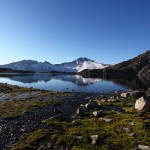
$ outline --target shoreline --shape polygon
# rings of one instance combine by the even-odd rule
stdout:
[[[137,98],[133,97],[127,98],[120,96],[125,91],[116,91],[105,93],[86,93],[64,92],[56,92],[31,88],[25,88],[2,83],[0,83],[0,98],[5,97],[6,101],[0,101],[0,149],[9,149],[16,150],[32,148],[33,149],[59,149],[63,146],[66,149],[77,149],[74,147],[86,147],[92,149],[101,148],[106,149],[106,147],[116,149],[120,142],[120,147],[125,146],[126,141],[133,139],[134,144],[129,142],[127,148],[133,148],[138,147],[140,137],[144,135],[144,142],[140,142],[141,145],[147,145],[149,135],[145,135],[150,129],[149,113],[142,112],[140,113],[134,109],[134,105]],[[95,134],[98,137],[96,142],[92,145],[92,138]],[[115,147],[115,144],[116,139],[119,142]],[[132,121],[136,125],[129,125]],[[141,127],[137,125],[141,123]],[[122,140],[121,136],[125,136]]]

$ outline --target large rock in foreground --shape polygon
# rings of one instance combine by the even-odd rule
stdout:
[[[140,111],[150,111],[150,101],[145,99],[143,98],[145,97],[142,97],[137,100],[136,99],[135,108],[136,109]]]

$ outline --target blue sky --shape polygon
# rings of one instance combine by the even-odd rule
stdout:
[[[133,57],[149,49],[150,49],[150,0],[0,0],[0,64],[4,64],[25,59],[31,59],[40,61],[44,61],[46,60],[52,63],[58,63],[71,61],[79,57],[87,57],[98,62],[114,64]]]

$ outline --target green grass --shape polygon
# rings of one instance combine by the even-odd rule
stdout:
[[[24,111],[27,112],[35,110],[37,108],[44,106],[48,104],[48,102],[41,101],[31,100],[33,101],[25,100],[16,100],[18,101],[13,100],[15,101],[11,101],[1,102],[0,105],[0,115],[2,115],[6,118],[8,119],[9,118],[13,118],[18,116],[22,114]]]
[[[45,123],[50,126],[56,126],[58,131],[53,133],[54,134],[50,137],[56,142],[57,145],[67,145],[68,148],[71,148],[75,150],[85,149],[90,150],[100,149],[105,150],[110,149],[119,150],[121,149],[126,150],[134,148],[139,144],[148,145],[150,145],[150,133],[146,129],[145,127],[146,123],[150,123],[149,116],[150,115],[145,115],[145,119],[141,118],[142,117],[137,116],[136,112],[134,113],[123,113],[119,114],[115,112],[114,113],[110,112],[106,112],[105,115],[109,118],[113,120],[110,124],[104,121],[101,121],[97,118],[95,118],[91,115],[90,115],[83,119],[77,119],[74,123],[70,122],[63,121],[56,119],[47,120]],[[100,139],[99,144],[95,146],[90,145],[89,136],[95,134],[99,135]],[[122,129],[124,128],[128,128],[131,132],[127,132]],[[82,140],[77,140],[76,137],[78,136],[82,136]],[[134,133],[134,136],[129,136],[130,133]],[[134,122],[133,126],[132,124],[131,126],[130,122]]]
[[[49,135],[48,131],[45,129],[40,129],[34,132],[29,134],[28,136],[24,137],[24,139],[18,142],[13,146],[11,150],[24,150],[31,149],[35,149],[34,146],[37,146],[39,141],[43,139],[44,138]]]

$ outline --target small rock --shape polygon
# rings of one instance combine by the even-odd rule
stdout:
[[[136,146],[135,148],[129,149],[132,150],[137,150]]]
[[[120,96],[124,98],[128,98],[129,97],[129,93],[121,93],[121,95]]]
[[[27,129],[23,128],[19,130],[22,132],[25,132],[26,130]]]
[[[130,132],[132,131],[128,128],[123,127],[125,128],[122,129],[126,132]]]
[[[115,96],[111,96],[110,99],[115,99]]]
[[[86,97],[85,100],[90,100],[90,97]]]
[[[101,105],[97,102],[95,101],[91,101],[86,104],[85,105],[86,108],[89,109],[99,108],[100,106]]]
[[[104,99],[99,100],[102,102],[106,102],[106,100]]]
[[[48,143],[47,146],[47,148],[52,148],[52,143]]]
[[[102,116],[102,111],[94,111],[93,114],[96,118],[97,117]]]
[[[133,137],[135,133],[134,132],[132,133],[127,134],[131,137]]]
[[[150,111],[150,101],[144,99],[144,97],[139,98],[137,101],[136,99],[135,108],[136,109],[140,111]]]
[[[134,125],[135,124],[134,121],[132,121],[127,124],[131,125]]]
[[[150,146],[142,145],[139,144],[138,147],[139,149],[144,150],[150,150]]]
[[[108,98],[108,102],[116,102],[118,100],[114,98],[110,98],[109,100]]]
[[[103,118],[99,118],[99,120],[107,122],[111,122],[112,120],[113,119]]]
[[[86,114],[86,107],[85,106],[81,104],[79,108],[77,109],[76,114],[77,115],[81,115],[81,116]]]
[[[91,141],[91,145],[96,145],[98,142],[99,136],[97,135],[91,135],[90,137]]]
[[[76,136],[77,141],[78,140],[81,140],[82,138],[82,136]]]
[[[25,114],[26,112],[27,111],[22,111],[22,114]]]
[[[44,147],[44,145],[42,145],[36,150],[42,150]]]

